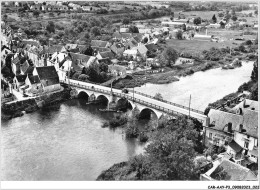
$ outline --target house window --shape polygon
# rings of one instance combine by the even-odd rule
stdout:
[[[258,139],[254,139],[254,147],[258,147]]]
[[[209,139],[212,139],[212,133],[209,133]]]
[[[248,141],[245,141],[244,146],[244,148],[248,149],[249,143]]]

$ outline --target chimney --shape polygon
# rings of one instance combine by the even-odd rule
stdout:
[[[232,123],[228,123],[228,132],[231,133],[232,133]]]
[[[47,66],[47,55],[45,53],[44,60],[44,66]]]
[[[242,132],[243,130],[243,125],[241,123],[239,126],[239,132]]]

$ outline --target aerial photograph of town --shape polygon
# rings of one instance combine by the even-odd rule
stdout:
[[[1,166],[1,181],[235,181],[258,181],[258,1],[1,1]]]

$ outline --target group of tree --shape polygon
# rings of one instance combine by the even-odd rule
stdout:
[[[197,154],[195,146],[201,146],[201,143],[197,144],[198,142],[198,137],[200,134],[196,128],[197,127],[193,120],[190,119],[186,116],[181,116],[165,125],[165,127],[158,129],[152,137],[151,143],[147,146],[145,155],[136,156],[129,161],[130,169],[136,173],[134,180],[198,180],[199,178],[198,168],[196,166],[194,160]]]

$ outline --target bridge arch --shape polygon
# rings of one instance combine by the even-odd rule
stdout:
[[[84,99],[88,101],[90,96],[90,94],[85,91],[81,90],[83,91],[79,91],[77,97],[77,98],[82,99]]]
[[[161,116],[161,114],[157,113],[158,112],[150,108],[148,108],[147,107],[140,110],[139,118],[146,118],[151,119],[152,115],[153,114],[156,118],[157,122]]]
[[[109,97],[108,97],[104,95],[101,94],[96,97],[96,101],[100,102],[101,103],[105,103],[107,106],[109,102]]]
[[[134,108],[131,102],[126,98],[122,97],[122,98],[117,99],[116,103],[116,107],[119,109],[122,109],[124,110],[127,109],[125,110],[130,109],[132,110]]]

